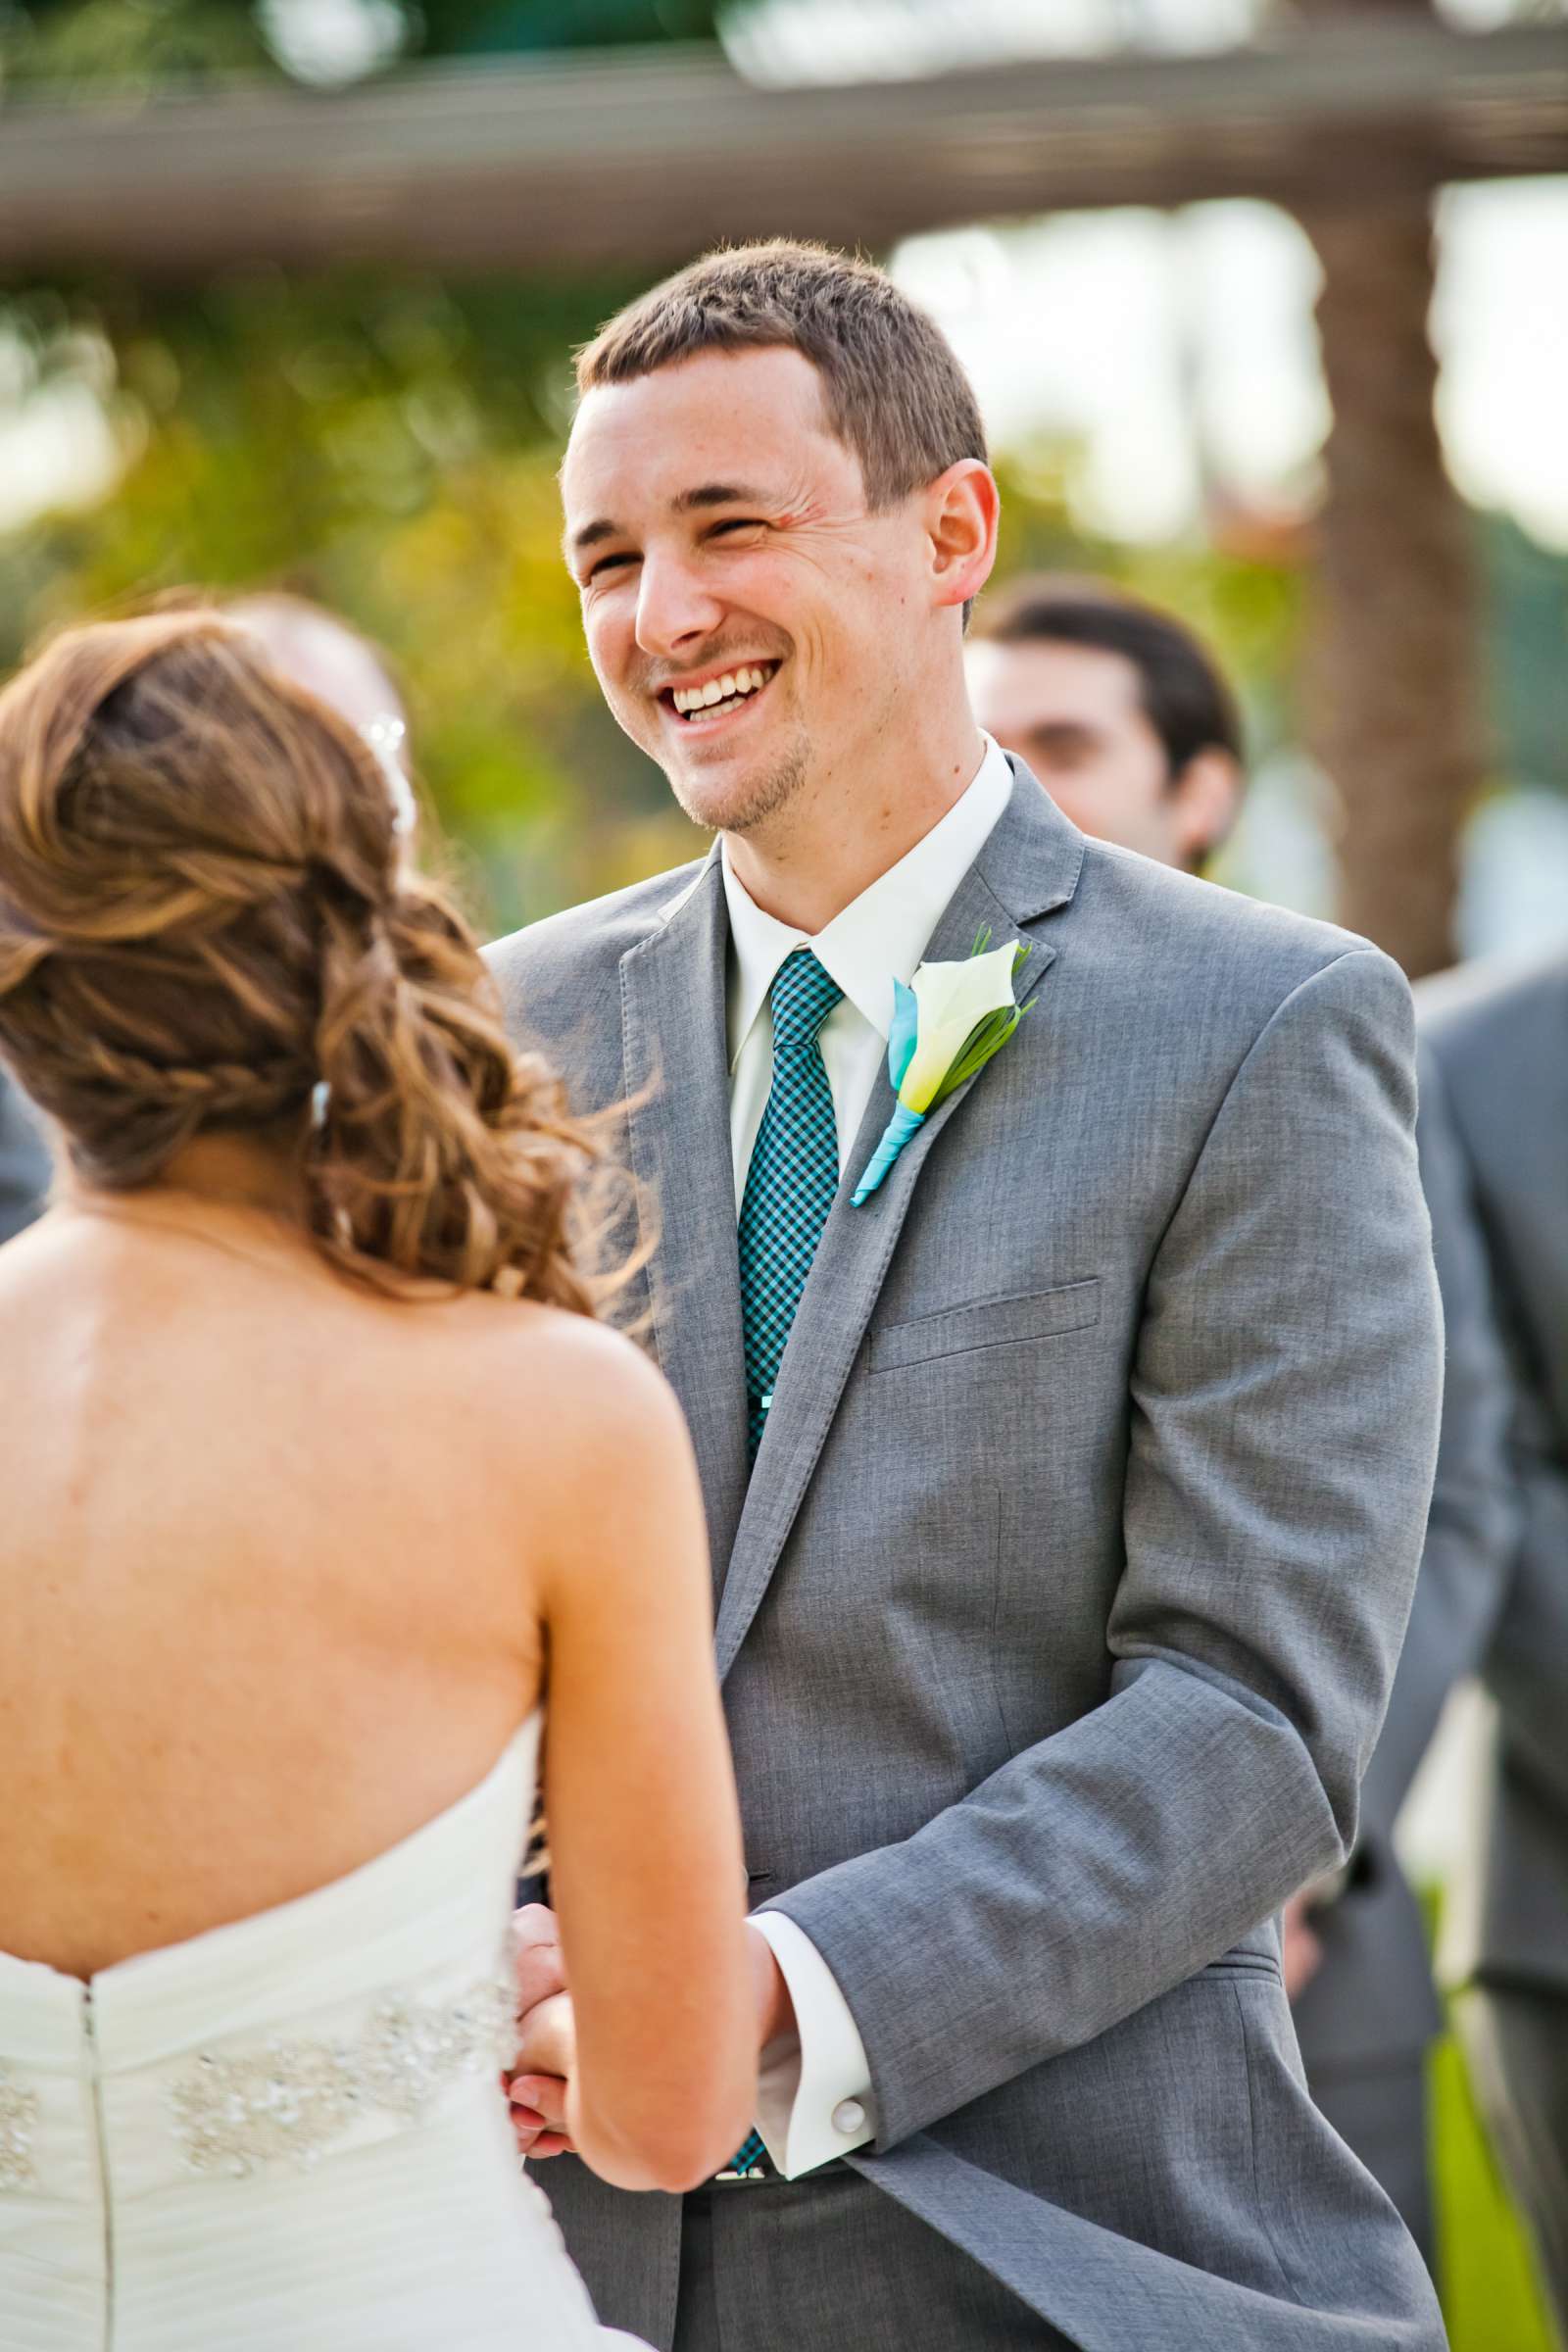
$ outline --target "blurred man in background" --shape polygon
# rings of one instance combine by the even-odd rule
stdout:
[[[404,704],[386,654],[345,620],[324,608],[290,593],[266,590],[227,602],[226,612],[263,640],[275,665],[295,683],[328,704],[362,732],[370,731],[376,744],[406,775]]]
[[[1085,832],[1196,873],[1230,831],[1245,789],[1240,719],[1233,694],[1212,662],[1183,623],[1101,581],[1043,574],[1012,582],[981,603],[965,655],[970,690],[978,721],[1003,747],[1023,759],[1066,815]]]
[[[1060,807],[1085,832],[1191,871],[1200,871],[1231,828],[1244,791],[1243,743],[1235,697],[1210,657],[1181,621],[1098,580],[1045,575],[1017,580],[980,605],[965,659],[980,724],[1028,763]],[[1391,1839],[1394,1819],[1452,1679],[1451,1654],[1471,1612],[1446,1607],[1447,1547],[1438,1572],[1437,1616],[1447,1629],[1402,1664],[1394,1701],[1405,1728],[1382,1743],[1364,1788],[1357,1851],[1334,1885],[1303,1889],[1285,1913],[1285,1968],[1309,2082],[1317,2103],[1393,2198],[1430,2264],[1434,2253],[1426,2144],[1425,2063],[1442,2022],[1420,1908],[1397,1864]],[[1486,1456],[1484,1413],[1498,1410],[1499,1381],[1478,1363],[1472,1388],[1481,1414],[1461,1413],[1462,1433]],[[1460,1237],[1445,1284],[1451,1320],[1460,1290],[1468,1299],[1477,1286]],[[1489,1493],[1485,1567],[1470,1579],[1490,1591],[1495,1575],[1496,1498]],[[1423,1134],[1423,1175],[1444,1186],[1448,1158]],[[1461,1540],[1477,1534],[1468,1514],[1472,1478],[1455,1507]],[[1461,1450],[1450,1442],[1446,1458],[1450,1487],[1457,1486]]]
[[[1494,1517],[1479,1516],[1475,1465],[1488,1463],[1496,1409],[1469,1386],[1470,1409],[1445,1404],[1443,1454],[1461,1448],[1456,1471],[1440,1462],[1437,1494],[1469,1508],[1468,1541],[1437,1580],[1429,1541],[1400,1683],[1420,1645],[1438,1653],[1430,1679],[1479,1666],[1493,1705],[1475,1868],[1461,1875],[1443,1938],[1446,1966],[1468,1983],[1455,2014],[1495,2149],[1536,2242],[1544,2286],[1568,2340],[1568,956],[1560,951],[1544,964],[1461,968],[1419,992],[1429,1099],[1451,1138],[1458,1208],[1467,1220],[1512,1381],[1508,1465],[1515,1515],[1498,1542]],[[1378,1757],[1402,1724],[1399,1681]],[[1455,1382],[1454,1336],[1449,1333],[1450,1390]]]

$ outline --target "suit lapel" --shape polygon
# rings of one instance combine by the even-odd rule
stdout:
[[[716,1633],[718,1671],[726,1675],[762,1599],[800,1507],[882,1287],[925,1159],[985,1071],[947,1098],[912,1138],[878,1192],[859,1209],[850,1205],[855,1183],[886,1126],[895,1102],[884,1071],[873,1090],[840,1189],[826,1221],[775,1385],[774,1399],[745,1499],[721,1594]],[[999,946],[1025,923],[1070,901],[1082,859],[1084,839],[1060,817],[1028,771],[1015,762],[1015,784],[1007,808],[951,902],[927,949],[926,961],[967,956],[981,928],[989,926]],[[1034,942],[1034,951],[1014,984],[1021,999],[1035,994],[1057,951]],[[1046,1017],[1045,1003],[1030,1019]]]
[[[638,1211],[645,1243],[654,1245],[648,1271],[655,1350],[680,1400],[690,1428],[704,1494],[716,1588],[730,1553],[747,1485],[746,1396],[731,1144],[725,1004],[728,929],[716,853],[660,926],[620,959],[623,1058],[632,1170],[639,1186]]]

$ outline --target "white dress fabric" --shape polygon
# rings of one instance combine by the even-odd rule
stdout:
[[[510,1928],[517,1862],[534,1797],[541,1719],[533,1715],[482,1782],[452,1807],[360,1869],[292,1902],[108,1968],[89,1984],[0,1953],[0,2344],[9,2352],[606,2352],[634,2340],[599,2327],[541,2192],[520,2167],[498,2073],[511,2045]]]

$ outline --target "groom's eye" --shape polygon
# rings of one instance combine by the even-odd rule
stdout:
[[[586,578],[589,583],[599,580],[605,573],[632,563],[636,559],[628,551],[607,555],[597,560],[589,568]]]
[[[714,526],[708,536],[715,538],[732,533],[762,530],[765,526],[760,517],[728,518]]]

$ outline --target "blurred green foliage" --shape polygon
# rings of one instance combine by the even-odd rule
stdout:
[[[120,89],[152,87],[161,82],[200,80],[218,74],[270,69],[273,63],[257,11],[244,0],[0,0],[0,74],[7,84],[58,81],[80,87],[112,82]]]
[[[1533,2258],[1521,2225],[1509,2203],[1469,2086],[1459,2043],[1446,2034],[1435,2046],[1429,2062],[1433,2168],[1443,2306],[1452,2352],[1553,2352],[1551,2332],[1535,2277]]]
[[[1485,516],[1481,538],[1482,573],[1489,621],[1485,649],[1499,768],[1508,777],[1568,792],[1568,557],[1538,545],[1507,515]]]
[[[671,808],[661,778],[609,722],[582,655],[574,594],[560,558],[555,474],[570,403],[570,349],[634,289],[631,282],[443,282],[427,276],[344,275],[301,281],[266,269],[235,271],[195,289],[162,290],[117,280],[12,287],[0,313],[0,415],[83,393],[104,410],[118,454],[115,483],[85,508],[30,520],[0,545],[0,659],[10,663],[46,628],[86,612],[120,610],[174,586],[284,585],[340,611],[387,647],[407,695],[429,790],[473,871],[482,912],[508,923],[690,855],[699,839]],[[283,69],[283,0],[0,0],[0,78],[32,89],[115,87],[121,92]],[[368,10],[402,21],[384,55],[433,57],[711,36],[714,10],[701,0],[363,0]]]
[[[258,583],[286,586],[339,611],[386,646],[407,693],[420,761],[443,818],[479,869],[488,909],[508,922],[689,855],[696,836],[670,808],[662,783],[604,713],[582,652],[574,590],[561,559],[556,474],[569,395],[569,350],[628,290],[625,286],[445,285],[429,278],[344,277],[297,284],[270,270],[247,270],[186,295],[117,285],[18,295],[11,310],[38,398],[63,382],[93,377],[124,459],[114,492],[81,511],[39,519],[0,548],[0,659],[12,662],[40,631],[82,613],[116,610],[184,583],[224,591]]]
[[[287,68],[290,26],[313,0],[0,0],[0,74],[10,80],[136,86]],[[406,59],[459,57],[712,39],[717,12],[710,0],[352,0],[367,21],[366,60],[372,68]]]

